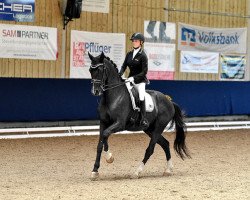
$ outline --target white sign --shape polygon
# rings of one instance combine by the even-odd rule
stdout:
[[[57,29],[55,28],[32,26],[17,25],[13,25],[1,24],[0,27],[0,58],[9,58],[28,59],[51,60],[56,60],[57,56]]]
[[[70,78],[91,78],[89,71],[89,69],[91,62],[88,56],[88,51],[94,56],[99,56],[102,52],[117,64],[118,67],[121,67],[125,58],[125,34],[121,33],[108,33],[92,32],[88,32],[72,30],[71,33],[71,43],[70,66]]]
[[[218,28],[204,27],[196,26],[180,23],[179,22],[178,35],[179,35],[178,40],[178,50],[187,50],[198,51],[202,50],[207,51],[221,52],[236,53],[246,53],[247,35],[247,28]]]
[[[175,60],[175,44],[159,43],[151,43],[145,42],[144,47],[145,51],[148,57],[148,78],[151,79],[166,80],[173,79],[174,73],[173,74],[175,67],[174,68]]]
[[[181,51],[180,71],[182,72],[197,73],[218,73],[219,59],[219,53],[207,52],[187,51]]]
[[[95,12],[105,13],[109,13],[109,0],[83,0],[82,3],[82,11]]]

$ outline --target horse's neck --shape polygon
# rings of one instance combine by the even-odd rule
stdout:
[[[122,81],[118,74],[112,74],[111,76],[110,74],[106,83],[108,85],[114,84],[118,84],[122,82]]]
[[[116,102],[119,97],[120,99],[120,96],[125,94],[126,87],[125,84],[121,84],[123,83],[120,77],[118,75],[116,76],[109,76],[112,78],[109,78],[106,84],[108,85],[110,89],[106,90],[104,94],[107,99],[110,103],[112,102]],[[122,85],[119,85],[120,84]]]

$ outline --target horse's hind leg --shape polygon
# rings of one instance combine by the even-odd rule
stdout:
[[[163,175],[171,175],[173,170],[173,164],[172,164],[170,151],[168,139],[167,141],[161,134],[158,139],[157,144],[159,144],[161,146],[165,153],[167,162],[166,167],[164,171]],[[151,133],[149,129],[148,131],[145,131],[146,134],[150,137],[151,137]]]
[[[173,165],[171,159],[170,149],[169,146],[169,142],[161,135],[158,140],[157,142],[163,149],[166,155],[167,163],[166,168],[163,174],[164,175],[171,175],[173,170]]]
[[[151,132],[151,139],[147,148],[145,152],[144,158],[142,162],[138,168],[135,174],[135,175],[137,178],[141,175],[140,174],[143,170],[146,163],[152,154],[153,154],[155,146],[157,142],[159,137],[160,137],[162,132],[165,129],[161,127],[158,127],[156,128],[152,131]]]
[[[135,173],[135,178],[139,178],[140,175],[144,169],[144,167],[146,163],[152,154],[153,154],[155,146],[156,143],[158,138],[156,137],[152,137],[150,141],[145,153],[144,158],[142,162],[138,168],[137,169]]]
[[[158,144],[162,147],[165,153],[167,161],[169,161],[171,158],[170,150],[169,146],[169,142],[161,135],[158,140],[157,143]]]

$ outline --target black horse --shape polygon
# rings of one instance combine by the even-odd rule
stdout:
[[[89,70],[92,78],[92,94],[96,96],[102,96],[99,104],[100,126],[100,135],[97,150],[97,154],[96,159],[92,173],[92,178],[93,180],[97,179],[99,175],[98,170],[100,166],[100,160],[103,147],[106,154],[106,159],[108,163],[112,163],[114,159],[110,151],[109,152],[108,140],[109,136],[113,133],[126,130],[131,131],[136,131],[143,130],[151,139],[145,153],[144,159],[142,161],[135,174],[138,178],[146,163],[152,154],[153,154],[156,143],[160,145],[163,149],[165,151],[167,162],[165,174],[171,174],[173,166],[172,166],[169,143],[162,135],[163,131],[171,121],[171,125],[175,124],[176,136],[174,143],[174,148],[178,155],[183,159],[190,156],[185,144],[186,133],[185,124],[183,120],[183,116],[181,110],[178,105],[171,101],[163,94],[157,91],[147,90],[147,91],[152,97],[155,107],[153,111],[146,113],[146,117],[149,123],[149,127],[145,128],[133,121],[131,123],[131,118],[135,116],[135,112],[132,106],[130,96],[125,84],[125,82],[119,75],[117,67],[111,60],[102,53],[102,54],[94,58],[89,52],[89,57],[91,60],[91,65]]]

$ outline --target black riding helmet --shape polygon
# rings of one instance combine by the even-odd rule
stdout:
[[[145,40],[145,39],[143,34],[138,32],[136,33],[135,33],[131,36],[130,40],[132,41],[133,40],[140,40],[143,44]]]

